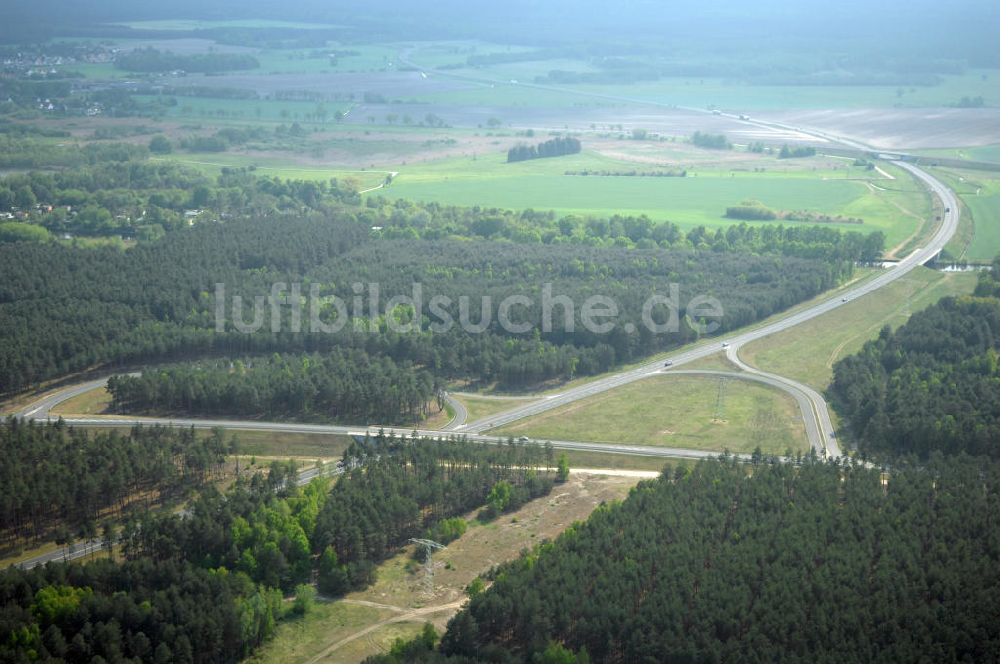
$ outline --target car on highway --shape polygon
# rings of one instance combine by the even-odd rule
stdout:
[[[848,300],[848,298],[846,297],[842,297],[841,300],[841,302],[847,302]]]
[[[526,436],[521,435],[518,439],[519,442],[525,443],[530,441],[530,439]]]
[[[722,342],[721,346],[723,347],[721,348],[729,348],[730,344],[729,342]]]
[[[673,364],[674,363],[670,360],[666,360],[664,364],[664,367],[671,367]]]

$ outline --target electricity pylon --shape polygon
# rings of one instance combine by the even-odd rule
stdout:
[[[425,559],[424,563],[425,571],[424,579],[425,587],[425,593],[429,595],[433,594],[433,585],[434,565],[432,557],[433,550],[442,550],[446,548],[445,546],[432,540],[416,538],[411,538],[409,541],[423,547],[425,552]]]
[[[728,378],[722,377],[719,381],[714,415],[713,419],[720,422],[724,421],[725,411],[725,400]]]

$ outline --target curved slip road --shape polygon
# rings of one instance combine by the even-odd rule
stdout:
[[[451,393],[445,392],[443,396],[448,405],[452,408],[454,415],[449,423],[441,428],[445,431],[454,431],[464,426],[468,418],[468,412],[464,404],[452,397]]]
[[[738,358],[739,349],[747,343],[787,329],[834,310],[845,302],[872,292],[904,276],[910,271],[936,257],[954,234],[959,223],[960,205],[955,194],[940,181],[916,166],[902,161],[891,161],[897,166],[909,172],[926,186],[940,201],[944,210],[941,222],[926,246],[918,249],[882,274],[836,296],[758,328],[735,334],[722,345],[732,361],[747,372],[766,378],[797,397],[804,394],[812,405],[802,411],[805,420],[815,419],[817,429],[809,436],[815,450],[828,458],[841,455],[825,399],[816,390],[795,381],[751,367]],[[663,367],[661,359],[624,372],[595,380],[555,395],[547,395],[537,401],[467,424],[465,407],[448,397],[457,415],[444,429],[453,432],[478,435],[490,430],[635,381],[660,371]],[[858,141],[821,130],[750,118],[731,113],[717,113],[735,122],[784,131],[791,131],[866,152],[873,152],[872,148]],[[526,87],[572,95],[603,98],[661,108],[682,108],[660,102],[607,95],[532,83],[521,83]],[[674,367],[710,356],[721,349],[718,341],[710,341],[668,357]],[[20,416],[46,418],[50,407],[43,400],[22,412]],[[433,71],[437,75],[494,84],[505,82],[452,72]],[[410,47],[400,53],[400,61],[422,71],[422,66],[411,59],[414,48]],[[682,107],[686,110],[707,114],[708,110]],[[813,418],[806,415],[811,410]]]
[[[701,344],[692,349],[668,356],[673,368],[710,356],[725,347],[730,358],[746,371],[780,383],[786,391],[804,393],[810,400],[818,421],[819,437],[822,442],[816,451],[828,457],[835,457],[841,454],[825,400],[817,391],[790,379],[760,371],[742,362],[738,356],[739,349],[747,343],[783,331],[836,309],[847,302],[872,292],[904,276],[915,268],[935,258],[954,234],[959,222],[960,207],[956,195],[937,179],[912,164],[895,160],[893,164],[908,171],[924,184],[941,202],[944,209],[941,222],[925,247],[918,248],[905,258],[876,277],[812,306],[781,318],[769,324],[742,333],[736,332],[724,342],[714,341]],[[662,370],[665,360],[657,360],[628,371],[601,378],[533,403],[471,423],[456,430],[478,434],[635,381]]]
[[[726,346],[727,355],[744,373],[683,370],[664,371],[663,360],[647,363],[635,369],[606,377],[465,426],[467,412],[463,405],[446,396],[457,413],[445,431],[412,431],[405,429],[383,429],[398,435],[416,434],[435,437],[445,434],[461,433],[478,442],[499,443],[503,440],[482,434],[489,429],[512,422],[660,373],[691,373],[728,375],[745,380],[755,380],[784,390],[792,395],[799,405],[813,449],[827,458],[841,455],[826,402],[818,392],[793,380],[752,368],[739,358],[739,349],[746,343],[786,329],[834,310],[842,304],[883,287],[937,256],[957,230],[960,206],[954,193],[934,177],[909,163],[892,162],[917,177],[939,198],[945,210],[940,224],[929,242],[883,273],[839,295],[761,327],[733,336]],[[235,429],[356,435],[374,432],[372,427],[351,427],[248,421],[140,418],[64,418],[68,424],[122,427],[157,424],[209,428],[220,426]],[[714,452],[687,449],[568,441],[550,441],[554,448],[560,449],[650,457],[699,459],[718,455]],[[50,411],[55,405],[105,384],[107,379],[103,378],[78,385],[45,396],[21,410],[15,417],[43,420],[50,419]],[[101,548],[102,540],[91,541],[70,553],[58,550],[18,563],[27,568],[54,560],[79,558]],[[671,369],[718,352],[720,345],[713,340],[671,356]],[[314,470],[301,473],[299,481],[305,484],[318,473]]]
[[[742,362],[737,354],[744,344],[790,328],[836,309],[846,302],[874,291],[904,276],[911,270],[935,257],[949,240],[957,228],[960,206],[954,193],[932,176],[907,162],[891,162],[910,172],[921,181],[940,199],[945,210],[941,222],[928,243],[876,277],[814,305],[757,328],[728,337],[722,346],[718,340],[709,341],[668,357],[672,367],[679,367],[714,354],[724,347],[731,359],[748,373],[767,379],[768,383],[792,394],[798,400],[803,394],[811,405],[802,412],[810,431],[810,440],[817,453],[827,457],[836,457],[841,454],[825,400],[817,391],[790,379],[758,370]],[[467,434],[473,439],[494,442],[497,438],[483,435],[487,431],[621,386],[664,371],[663,359],[646,363],[630,370],[597,379],[555,395],[547,395],[535,401],[468,424],[464,424],[465,408],[449,397],[449,402],[457,405],[456,416],[447,427],[448,432]],[[361,435],[376,428],[225,420],[155,418],[66,418],[67,423],[94,426],[131,426],[135,424],[168,424],[206,428],[219,426],[240,429]],[[653,448],[558,441],[563,449],[584,449],[614,453],[637,454],[642,450],[644,456],[704,457],[714,454],[671,448]],[[24,408],[17,416],[27,419],[48,419],[51,408],[71,397],[101,385],[106,379],[92,381],[48,396]],[[387,432],[407,435],[413,430],[400,428],[385,428]],[[425,430],[417,433],[430,436],[440,436],[442,432]],[[573,447],[569,445],[585,445],[589,447]]]
[[[940,201],[944,210],[941,222],[926,246],[917,249],[883,274],[840,295],[762,327],[736,335],[725,346],[729,358],[745,371],[780,383],[783,389],[795,395],[805,394],[810,403],[809,408],[803,410],[803,416],[812,411],[818,431],[809,438],[817,452],[827,457],[837,457],[841,455],[825,398],[814,389],[792,380],[751,367],[739,359],[738,352],[743,345],[832,311],[845,302],[872,292],[904,276],[910,271],[936,257],[955,233],[959,222],[960,205],[956,195],[936,178],[914,165],[903,161],[890,161],[895,165],[909,172],[927,187]],[[520,407],[461,426],[456,425],[453,430],[478,434],[638,380],[659,371],[662,359],[625,372],[612,375]],[[859,141],[816,129],[751,118],[737,114],[715,112],[733,121],[772,130],[790,131],[868,153],[878,151]],[[660,102],[583,91],[534,83],[518,83],[519,86],[571,95],[598,98],[646,106],[678,109],[707,114],[714,112],[704,109],[676,106]],[[679,366],[709,356],[720,350],[719,344],[710,342],[669,357],[673,366]],[[486,77],[434,70],[434,75],[490,84],[504,84],[508,82]],[[400,61],[422,70],[421,65],[411,60],[413,47],[400,54]]]

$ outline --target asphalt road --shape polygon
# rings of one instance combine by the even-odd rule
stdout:
[[[466,408],[463,403],[452,397],[449,393],[445,392],[444,395],[445,400],[454,412],[453,419],[442,429],[446,431],[453,431],[463,426],[466,422],[468,418],[468,413]]]
[[[827,404],[818,392],[791,379],[757,370],[739,360],[738,351],[745,344],[791,328],[802,323],[835,310],[847,302],[875,291],[904,276],[915,268],[935,258],[951,238],[958,226],[960,205],[955,194],[937,179],[912,164],[898,161],[891,163],[910,172],[927,186],[941,201],[946,211],[934,234],[924,247],[918,248],[897,264],[875,277],[812,306],[781,318],[767,325],[700,344],[691,349],[667,357],[675,368],[707,357],[719,351],[726,344],[727,355],[745,371],[774,380],[788,391],[806,394],[816,412],[821,444],[817,452],[829,457],[840,456],[841,451],[837,443]],[[480,433],[634,382],[664,369],[664,358],[640,366],[634,369],[589,382],[556,395],[473,422],[456,430],[471,433]]]
[[[910,172],[938,197],[946,211],[932,237],[926,244],[883,273],[847,291],[761,327],[703,343],[670,356],[671,367],[667,368],[663,359],[584,384],[466,425],[467,413],[461,403],[447,397],[457,415],[444,431],[412,431],[407,429],[385,428],[386,432],[407,435],[411,433],[433,437],[455,433],[467,434],[470,439],[489,443],[501,442],[497,437],[484,435],[486,431],[661,373],[690,373],[677,368],[716,353],[725,345],[727,356],[745,372],[733,376],[765,383],[791,393],[799,404],[813,449],[825,457],[838,457],[841,453],[825,400],[818,392],[791,379],[761,371],[744,363],[739,357],[739,349],[747,343],[790,328],[836,309],[843,304],[883,287],[937,256],[955,232],[958,226],[960,206],[956,195],[937,179],[912,164],[895,160],[893,164]],[[68,424],[97,426],[170,425],[200,428],[225,427],[234,429],[360,435],[378,430],[372,427],[354,427],[248,421],[127,417],[123,418],[65,418]],[[685,449],[568,441],[551,441],[554,448],[561,449],[669,458],[706,458],[718,453]],[[104,384],[107,379],[98,379],[49,395],[23,409],[17,416],[27,419],[46,420],[56,404]],[[815,130],[753,120],[752,124],[801,132],[858,149],[868,150],[863,144]],[[21,563],[26,568],[52,560],[84,556],[100,546],[100,540],[89,542],[71,555],[58,551]],[[299,480],[305,483],[311,478],[304,473]]]
[[[85,542],[77,542],[65,547],[33,557],[10,566],[28,569],[54,561],[69,561],[78,559],[101,551],[105,541],[103,537],[99,537]],[[305,470],[299,473],[297,484],[300,486],[307,484],[319,475],[319,470],[314,467]],[[329,474],[333,475],[340,474],[344,471],[338,468]],[[184,510],[179,510],[178,513],[184,514]]]
[[[955,232],[958,223],[960,206],[953,192],[933,177],[915,166],[904,162],[892,162],[920,179],[939,199],[947,210],[929,242],[876,277],[840,294],[763,326],[729,336],[704,342],[692,348],[669,356],[672,370],[719,352],[724,342],[730,359],[748,373],[766,379],[769,384],[791,393],[801,405],[803,395],[810,405],[802,410],[810,441],[817,453],[827,457],[837,457],[841,454],[826,402],[818,392],[793,380],[758,370],[739,360],[738,351],[744,345],[835,310],[845,303],[881,288],[935,257]],[[488,431],[663,372],[665,360],[660,359],[629,370],[594,380],[554,395],[546,395],[537,400],[471,423],[464,423],[468,413],[458,401],[447,397],[457,414],[445,430],[489,441],[497,438],[483,435]],[[131,426],[135,424],[167,424],[205,428],[220,426],[239,429],[299,432],[334,433],[353,435],[376,430],[372,427],[339,426],[223,420],[156,418],[67,418],[67,423],[94,426]],[[48,396],[26,407],[17,415],[26,419],[47,419],[55,405],[104,383],[105,379],[88,382]],[[618,446],[609,446],[604,452],[631,453]],[[386,428],[401,434],[409,433],[410,429]],[[667,456],[691,456],[676,450]],[[441,435],[439,431],[422,431],[426,435]]]
[[[825,399],[816,390],[790,379],[753,368],[740,360],[738,354],[743,345],[832,311],[846,302],[881,288],[936,257],[957,230],[961,205],[954,193],[930,174],[909,163],[895,160],[891,163],[910,172],[937,196],[946,210],[936,231],[925,247],[919,248],[883,274],[845,293],[763,327],[735,335],[726,341],[727,356],[744,371],[766,378],[798,399],[804,394],[810,405],[802,411],[807,424],[812,420],[815,429],[809,431],[810,441],[816,451],[826,457],[837,457],[841,454]],[[641,379],[660,371],[665,360],[661,359],[628,371],[597,380],[509,411],[463,425],[454,425],[453,430],[473,434],[478,434],[603,392]],[[853,139],[835,135],[819,129],[794,126],[784,123],[742,117],[735,113],[713,113],[738,123],[768,129],[801,134],[864,152],[882,152]],[[654,107],[673,108],[708,114],[706,109],[678,107],[662,103],[531,83],[518,83],[524,87],[579,96],[585,96]],[[721,341],[712,341],[669,357],[674,368],[719,352]],[[450,77],[490,84],[503,84],[507,82],[483,77],[434,70],[433,75]],[[401,54],[400,61],[420,69],[421,65],[410,60],[412,49]]]

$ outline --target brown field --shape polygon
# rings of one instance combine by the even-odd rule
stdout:
[[[1000,122],[996,108],[968,109],[946,108],[919,109],[822,110],[775,112],[767,114],[768,118],[790,124],[819,128],[834,133],[859,139],[877,147],[892,149],[920,149],[944,147],[987,145],[1000,143]]]

